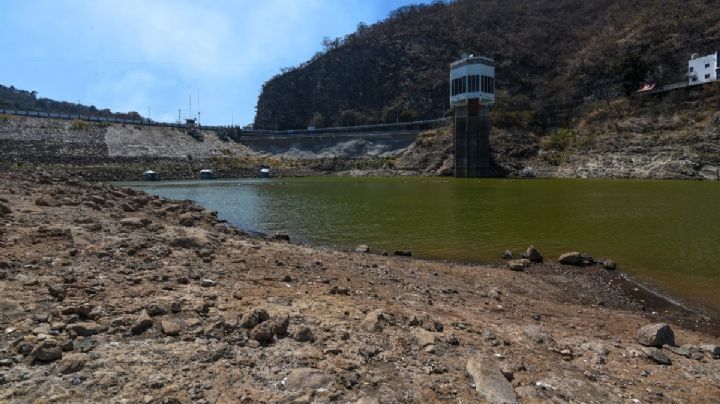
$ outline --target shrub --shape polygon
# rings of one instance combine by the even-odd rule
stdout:
[[[71,122],[70,128],[73,130],[88,130],[90,126],[88,123],[82,120],[77,119],[73,119]]]
[[[574,133],[570,130],[565,128],[561,128],[554,133],[547,137],[547,138],[542,146],[543,150],[550,151],[565,151],[570,145],[573,141],[575,137]]]
[[[113,125],[109,122],[99,122],[95,125],[100,128],[106,128],[111,126]]]
[[[11,117],[13,116],[6,114],[0,114],[0,121],[2,121],[6,122],[13,118]]]

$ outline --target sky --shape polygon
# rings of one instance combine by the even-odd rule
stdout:
[[[254,120],[255,108],[262,84],[285,67],[295,66],[309,59],[322,48],[323,37],[335,38],[354,32],[359,22],[371,24],[385,18],[393,10],[404,5],[429,2],[420,0],[0,0],[0,84],[38,92],[38,96],[110,109],[116,112],[136,111],[157,121],[178,121],[178,108],[182,118],[197,117],[199,96],[200,122],[209,125],[249,124]]]

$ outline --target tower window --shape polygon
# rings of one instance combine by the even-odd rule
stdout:
[[[711,75],[708,73],[709,74],[705,74],[705,79],[710,79]]]

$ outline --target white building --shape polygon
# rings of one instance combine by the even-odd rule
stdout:
[[[714,53],[706,56],[700,57],[693,55],[689,61],[688,76],[688,85],[696,85],[711,82],[718,80],[718,53]]]
[[[481,104],[493,104],[495,101],[495,95],[494,70],[495,62],[488,58],[470,55],[450,64],[450,101],[451,105],[461,105],[466,103],[468,99],[479,99]]]

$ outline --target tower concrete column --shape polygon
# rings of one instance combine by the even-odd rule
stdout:
[[[491,127],[489,105],[480,104],[478,99],[469,99],[465,105],[456,105],[454,111],[455,176],[461,178],[469,177],[470,178],[487,177],[491,176],[489,135]]]

